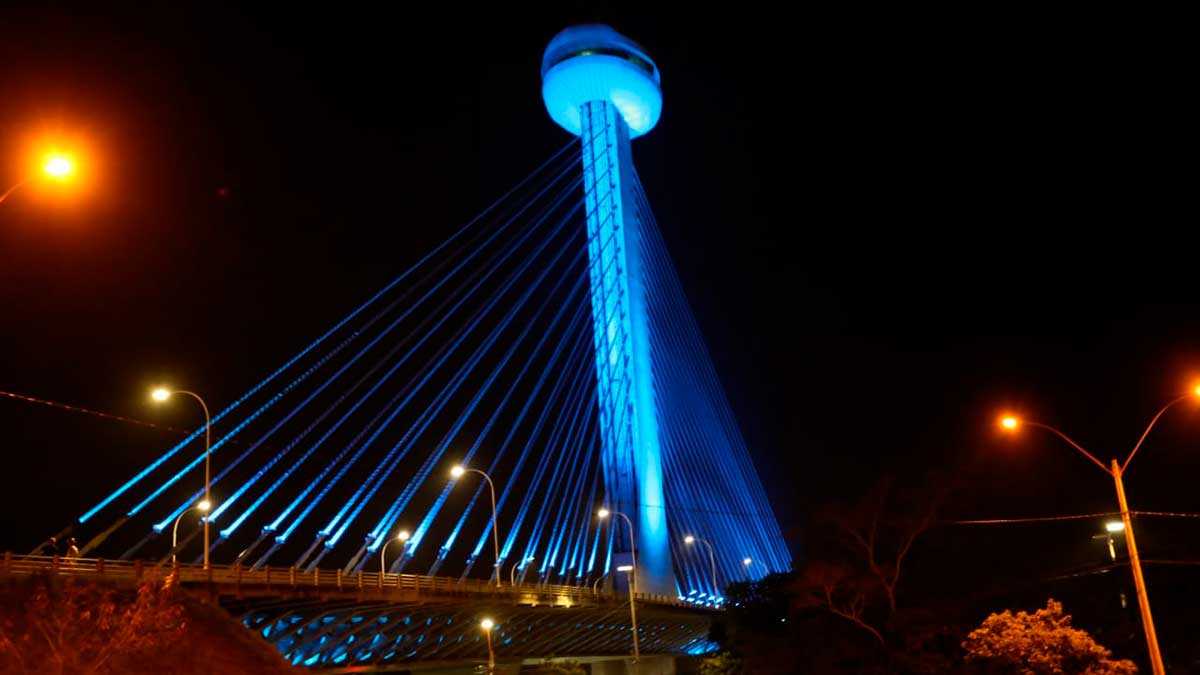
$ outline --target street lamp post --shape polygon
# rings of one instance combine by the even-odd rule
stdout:
[[[633,643],[633,661],[636,665],[640,659],[640,653],[637,624],[636,609],[636,573],[637,565],[635,536],[632,521],[626,514],[602,508],[596,513],[600,519],[604,519],[611,515],[619,516],[627,522],[630,541],[631,565],[617,567],[618,571],[624,571],[629,573],[629,584],[631,624]]]
[[[205,482],[204,501],[211,505],[211,419],[207,405],[200,396],[190,391],[182,390],[171,390],[160,386],[152,392],[152,399],[158,402],[164,402],[175,394],[182,394],[194,398],[200,405],[203,411],[205,419]],[[206,571],[210,568],[209,556],[210,540],[210,523],[207,516],[203,519],[204,527],[204,541],[203,566]]]
[[[1153,675],[1165,675],[1165,668],[1158,642],[1136,542],[1132,520],[1123,484],[1123,476],[1130,463],[1158,421],[1167,410],[1186,399],[1200,397],[1200,384],[1191,392],[1171,400],[1156,413],[1123,463],[1114,458],[1107,466],[1078,443],[1056,428],[1038,422],[1024,421],[1012,415],[1001,417],[1000,428],[1013,433],[1023,424],[1039,428],[1057,436],[1079,452],[1113,479],[1121,518],[1121,528],[1114,531],[1123,531],[1138,600],[1140,613]]]
[[[488,664],[487,671],[489,675],[495,672],[495,657],[492,636],[492,631],[495,626],[494,621],[490,618],[485,618],[481,620],[480,625],[485,634],[488,651]]]
[[[388,545],[394,541],[399,541],[404,545],[401,556],[403,557],[405,548],[410,537],[410,533],[406,530],[401,530],[394,539],[390,539],[384,543],[381,547],[380,561],[381,565],[381,577],[386,574],[385,560],[385,556]]]
[[[600,575],[597,579],[593,584],[593,594],[598,596],[598,588],[600,583],[607,577],[608,573],[607,572]]]
[[[517,569],[521,564],[521,562],[513,563],[510,573],[510,586],[516,586],[515,573]],[[523,562],[527,564],[535,560],[535,556],[528,556]]]
[[[194,510],[198,510],[203,513],[207,513],[211,507],[211,503],[204,499],[196,505],[185,510],[176,518],[172,530],[172,563],[176,562],[177,537],[179,524],[183,516],[187,513]]]
[[[629,574],[629,590],[631,614],[631,628],[633,640],[633,663],[636,664],[640,661],[640,654],[637,623],[636,606],[636,565],[624,565],[617,568],[618,572],[625,572]]]
[[[695,541],[699,541],[707,547],[710,555],[710,560],[712,579],[713,594],[719,594],[720,590],[717,583],[717,570],[715,562],[715,554],[713,546],[709,542],[704,539],[696,537],[692,535],[687,535],[684,540],[687,545],[693,545]]]
[[[460,465],[457,465],[452,468],[451,473],[452,477],[456,479],[462,476],[464,473],[471,472],[479,474],[488,483],[491,495],[492,515],[492,529],[495,561],[493,574],[497,587],[501,586],[500,555],[500,551],[498,541],[498,534],[496,500],[496,492],[494,484],[490,476],[483,471],[471,468],[466,468]]]

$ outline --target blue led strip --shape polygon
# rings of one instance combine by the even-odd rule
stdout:
[[[588,497],[585,501],[576,500],[576,524],[571,530],[574,534],[574,541],[570,547],[570,559],[564,558],[563,566],[560,570],[560,575],[566,575],[573,567],[575,579],[581,580],[585,577],[584,562],[584,553],[588,538],[593,526],[598,526],[598,522],[593,511],[593,505],[597,503],[597,495],[601,479],[600,466],[599,462],[594,462],[590,470],[591,478],[591,487]],[[599,440],[598,435],[593,432],[590,442],[594,446],[598,446]],[[592,449],[593,456],[599,451]]]
[[[585,376],[579,380],[572,397],[560,411],[560,417],[544,446],[544,456],[530,484],[538,486],[538,492],[543,493],[541,505],[533,524],[522,558],[527,558],[537,550],[545,523],[547,508],[554,500],[558,484],[565,467],[574,465],[578,446],[573,442],[585,415],[590,413],[594,403],[590,395],[589,379]],[[529,490],[523,501],[518,520],[522,521],[534,498],[534,490]],[[519,525],[515,523],[507,539],[514,542],[519,529]],[[501,558],[506,558],[510,548],[506,541]],[[562,461],[551,462],[551,456],[561,456]],[[544,479],[547,469],[551,467],[550,479]]]
[[[577,306],[575,316],[579,316],[583,305],[577,301],[585,277],[581,274],[575,274],[576,282],[564,301],[560,303],[557,311],[546,328],[541,332],[541,336],[518,373],[513,377],[509,386],[499,403],[493,407],[493,412],[461,460],[462,465],[470,466],[475,454],[488,434],[507,406],[512,396],[540,353],[544,345],[564,316],[568,307]],[[439,495],[418,526],[412,534],[406,553],[411,557],[443,506],[457,481],[448,480]],[[515,347],[522,342],[527,332],[533,328],[536,318],[528,321],[526,327],[503,360],[507,361]],[[555,297],[559,286],[572,275],[568,273],[550,293],[550,297]],[[537,309],[537,317],[550,305],[546,303]],[[495,375],[495,371],[486,386],[490,386],[490,381]],[[377,537],[382,538],[382,534],[376,534],[373,538]],[[577,258],[571,269],[579,262]],[[494,464],[488,469],[495,469]]]
[[[587,447],[585,461],[579,465],[571,486],[567,491],[563,504],[567,508],[559,515],[563,533],[549,556],[552,565],[558,564],[557,574],[567,583],[566,577],[569,569],[575,562],[578,542],[586,537],[589,523],[595,516],[589,517],[590,505],[593,501],[580,498],[599,463],[595,461],[598,446],[596,442],[595,427],[589,418],[583,442]],[[581,507],[584,512],[581,520]],[[561,562],[559,555],[562,550]]]
[[[689,380],[695,384],[690,389],[703,389],[708,396],[713,414],[720,418],[725,430],[723,434],[717,434],[736,446],[718,454],[712,448],[708,453],[714,455],[708,464],[725,462],[726,467],[718,477],[724,482],[715,485],[725,485],[731,476],[740,475],[745,489],[737,492],[738,499],[747,494],[754,496],[762,495],[761,485],[748,462],[748,456],[740,442],[740,434],[728,426],[733,417],[728,414],[728,404],[719,388],[715,387],[715,376],[699,335],[693,319],[686,309],[686,303],[678,286],[677,278],[673,274],[658,232],[652,227],[647,227],[655,241],[650,242],[653,254],[658,258],[659,276],[664,278],[667,283],[671,282],[675,293],[665,292],[657,288],[657,296],[672,296],[666,304],[660,299],[654,306],[660,310],[673,311],[673,316],[659,320],[664,325],[669,326],[673,329],[665,332],[677,339],[681,330],[684,334],[683,338],[689,343],[685,346],[677,346],[681,354],[687,354],[690,358],[682,358],[693,370],[699,368],[704,371],[704,375],[697,375]],[[767,528],[774,525],[774,531],[779,531],[769,510],[763,513],[754,502],[760,501],[753,499],[746,503],[744,511],[748,514],[740,518],[736,526],[729,528],[736,534],[757,530],[761,536],[752,549],[757,560],[769,561],[775,566],[779,562],[774,560],[776,552],[782,549],[781,539],[772,539]],[[732,570],[741,568],[740,560],[731,560],[724,565]],[[699,434],[701,445],[714,437],[711,431],[704,434]],[[686,400],[688,393],[680,392],[680,395],[671,397],[671,401]],[[748,512],[757,511],[761,514],[757,517],[749,517]],[[693,470],[704,468],[704,464],[692,466],[687,467]],[[695,480],[677,482],[685,483],[694,488]],[[744,540],[741,545],[745,548],[752,548]],[[694,419],[686,426],[694,426],[698,421]],[[673,509],[674,514],[687,512],[677,509]],[[737,558],[735,553],[728,552],[728,557]],[[673,361],[677,359],[660,359],[660,361]],[[698,447],[690,443],[683,447]],[[735,496],[731,494],[728,500],[734,500]],[[727,502],[724,510],[729,511]],[[652,216],[646,219],[652,222]],[[657,248],[651,245],[658,243]],[[698,365],[694,361],[701,361]],[[694,414],[694,410],[687,411]],[[684,417],[691,417],[690,413]]]
[[[599,547],[601,536],[603,529],[601,524],[597,523],[594,531],[591,550],[587,557],[587,565],[584,571],[584,581],[587,581],[595,570],[595,563]],[[591,504],[597,503],[593,500]]]
[[[705,455],[676,460],[669,451],[663,457],[673,473],[681,478],[669,487],[675,499],[671,514],[675,520],[694,515],[711,524],[695,531],[700,536],[710,539],[719,539],[724,543],[719,556],[738,557],[731,547],[743,554],[748,552],[758,555],[758,549],[745,540],[746,527],[741,527],[728,515],[712,515],[733,509],[736,498],[727,483],[737,473],[716,472],[706,476],[704,470],[721,464],[725,458],[709,445],[708,435],[697,432],[695,422],[688,413],[695,406],[684,405],[664,408],[665,418],[675,423],[668,425],[669,448],[709,448]],[[673,392],[666,400],[688,402],[693,393],[676,377],[663,377],[659,383]],[[669,367],[675,360],[661,348],[655,366],[662,368]],[[730,559],[723,561],[727,574],[733,574]],[[689,436],[686,440],[679,440],[679,434]],[[689,497],[680,497],[681,493],[687,493]]]
[[[479,267],[449,298],[442,301],[405,340],[395,345],[384,359],[390,358],[398,350],[404,346],[413,335],[422,335],[422,339],[389,369],[387,373],[383,376],[298,460],[292,465],[229,527],[222,531],[222,536],[227,537],[271,494],[276,490],[279,486],[299,465],[303,464],[322,443],[334,432],[388,380],[443,323],[451,316],[444,311],[454,298],[459,294],[487,268]],[[409,390],[405,388],[393,396],[334,460],[334,464],[343,457],[350,447],[354,446],[369,429]],[[304,494],[329,471],[328,466],[318,479],[310,483]],[[432,328],[428,327],[435,317],[441,317]],[[260,471],[250,483],[257,479],[264,471]],[[368,373],[362,377],[364,381],[372,373]],[[429,371],[423,370],[418,376]],[[489,264],[496,262],[494,258]]]
[[[534,440],[538,437],[550,411],[558,400],[560,393],[565,391],[564,384],[574,379],[560,374],[548,395],[545,403],[511,473],[514,478],[519,475],[529,455]],[[555,352],[548,361],[534,389],[530,394],[500,447],[494,465],[507,450],[557,361],[560,351],[567,342],[561,340]],[[568,357],[564,361],[561,373],[578,373],[586,363],[587,348],[586,334],[579,330],[579,314],[567,332],[576,336]],[[471,510],[477,502],[485,486],[480,484],[476,489],[468,506],[460,517],[443,548],[448,550],[462,528]],[[479,553],[490,530],[490,520],[474,551],[468,558],[468,565],[464,572],[464,577],[470,570],[470,564]],[[511,480],[504,485],[496,509],[501,510],[517,481]]]
[[[544,303],[515,339],[455,422],[426,460],[389,511],[394,520],[405,507],[419,486],[426,481],[434,465],[442,456],[494,382],[533,327],[533,322],[538,319],[545,308]],[[569,249],[564,246],[545,266],[543,270],[514,304],[501,324],[495,329],[464,371],[460,383],[482,358],[525,305],[536,290]],[[559,291],[564,282],[576,275],[573,271],[581,257],[580,252],[566,267],[565,273],[550,291],[552,296]],[[355,512],[326,544],[330,546],[337,541],[369,498],[369,494]],[[392,526],[385,520],[380,522],[372,532],[368,544],[383,539],[383,533]],[[419,531],[413,535],[410,551],[421,542]],[[458,384],[454,384],[450,389],[457,389]]]
[[[395,407],[386,419],[339,470],[335,475],[305,507],[288,528],[277,539],[277,543],[283,543],[299,525],[325,497],[331,489],[391,422],[413,398],[462,341],[466,333],[460,333],[457,339],[448,344],[439,357],[414,386],[410,387],[401,403]],[[442,317],[447,320],[489,278],[499,269],[540,226],[540,222],[525,231],[522,235],[508,245],[491,266],[479,278],[469,291]],[[331,470],[331,463],[275,520],[269,527],[273,531],[278,530],[282,521]],[[413,349],[414,351],[433,335],[435,331],[428,331]],[[570,193],[579,182],[575,180],[563,193],[560,200]],[[339,461],[343,453],[333,461]]]
[[[563,403],[551,433],[543,444],[538,463],[528,485],[541,485],[543,476],[550,464],[552,458],[561,447],[557,440],[564,427],[565,411],[578,407],[579,403],[587,389],[586,385],[589,379],[587,368],[580,368],[574,372],[574,378],[568,377],[563,380],[571,380],[566,398],[562,399]],[[505,539],[501,546],[501,559],[507,559],[518,537],[526,515],[535,495],[536,490],[525,490],[521,505]],[[539,435],[548,414],[551,410],[549,404],[542,412],[522,452],[522,463]],[[489,520],[470,555],[472,560],[477,557],[485,544],[491,531],[491,524]],[[509,481],[500,500],[505,503],[511,494],[516,481]],[[530,553],[527,546],[525,558]],[[512,474],[517,476],[517,469]],[[497,509],[502,508],[498,502]]]
[[[510,196],[570,150],[576,148],[576,144],[573,140],[561,148],[530,174],[444,241],[391,281],[289,360],[212,418],[211,423],[216,424],[264,387],[336,332],[454,241]],[[194,431],[136,474],[132,478],[79,517],[78,521],[82,525],[152,472],[170,459],[189,443],[198,438],[204,433],[206,427],[200,426]]]
[[[741,525],[744,532],[757,531],[760,536],[759,544],[763,547],[756,558],[768,563],[777,571],[785,570],[791,565],[776,522],[765,499],[765,495],[749,461],[749,456],[741,440],[740,432],[728,425],[732,420],[723,392],[715,382],[715,374],[708,359],[698,332],[694,327],[694,320],[689,320],[684,325],[692,327],[690,344],[684,346],[685,352],[690,355],[700,354],[701,358],[687,359],[690,364],[698,360],[709,378],[708,392],[714,412],[726,422],[726,439],[737,449],[723,452],[723,457],[733,459],[735,464],[723,476],[734,475],[740,468],[743,479],[743,489],[735,493],[745,502],[744,513]],[[750,516],[749,512],[754,512],[756,516]],[[683,295],[676,295],[681,300]],[[748,494],[752,499],[746,500]]]
[[[790,565],[790,560],[777,525],[764,492],[751,463],[741,435],[737,428],[723,391],[718,382],[705,345],[693,317],[686,307],[686,301],[672,268],[659,232],[653,228],[654,241],[667,268],[666,280],[672,283],[676,291],[674,295],[677,305],[683,305],[683,316],[686,335],[691,338],[688,348],[701,357],[692,361],[698,363],[709,386],[708,391],[712,400],[712,405],[725,427],[727,437],[738,449],[731,454],[741,468],[748,494],[752,496],[760,517],[755,519],[759,528],[766,528],[764,535],[767,549],[777,554],[778,560],[773,561],[777,571],[787,570]]]
[[[372,325],[405,298],[407,294],[396,300],[342,342],[338,347],[327,354],[258,410],[247,418],[212,446],[213,453],[251,422],[301,382],[327,362],[352,340],[362,334]],[[489,243],[505,231],[512,222],[527,209],[527,204],[511,219],[492,233],[481,247],[474,250],[397,318],[388,325],[384,332],[359,351],[351,362],[355,361],[419,307],[471,261]],[[127,515],[132,516],[136,514],[206,458],[202,452],[190,463],[132,509]],[[218,480],[257,447],[257,443],[218,475]],[[189,500],[175,510],[176,515],[186,509],[197,498],[194,494]],[[170,516],[155,526],[155,532],[160,532],[174,518]],[[548,183],[539,195],[544,193],[565,176],[565,172]],[[283,422],[279,423],[267,435],[272,434]],[[298,411],[294,409],[284,422]],[[573,188],[569,186],[564,195],[570,193]],[[301,407],[312,399],[311,395]],[[335,376],[345,371],[345,366]]]
[[[554,568],[555,552],[563,536],[562,523],[558,520],[551,524],[550,515],[556,512],[561,517],[563,507],[571,502],[576,495],[570,491],[570,485],[576,473],[571,470],[584,465],[592,458],[581,458],[585,444],[579,441],[583,434],[583,428],[590,424],[595,406],[588,396],[581,397],[582,409],[577,412],[573,425],[563,440],[562,445],[566,461],[556,464],[546,487],[546,496],[542,502],[529,537],[526,558],[541,546],[545,546],[539,558],[539,574],[544,578]],[[542,535],[549,525],[547,538],[542,545]]]
[[[569,513],[582,501],[577,498],[582,490],[582,484],[594,459],[592,453],[596,446],[590,443],[594,414],[596,407],[593,400],[586,408],[582,422],[573,437],[572,444],[574,448],[571,461],[564,467],[563,478],[557,478],[556,482],[564,486],[551,529],[552,539],[548,543],[541,571],[553,570],[558,560],[558,555],[570,524]],[[549,509],[544,508],[549,523]]]
[[[574,338],[574,342],[578,344],[580,333],[581,321],[585,315],[583,303],[579,303],[574,315],[552,353],[545,363],[538,379],[516,418],[509,426],[509,430],[486,470],[489,475],[493,475],[511,443],[512,438],[520,427],[531,405],[537,398],[549,374],[558,361],[566,344]],[[439,550],[438,560],[442,559],[448,553],[472,510],[485,489],[485,484],[481,481],[476,488],[444,543]],[[473,455],[507,403],[525,374],[524,369],[514,380],[504,398],[468,453],[468,457]],[[545,340],[551,335],[553,327],[560,318],[556,316],[550,328],[545,331],[542,339],[532,352],[530,361],[526,365],[526,370],[533,362],[533,358],[541,353]],[[449,492],[449,484],[432,512],[440,508]],[[569,301],[562,303],[559,314],[570,305]]]
[[[691,521],[689,510],[678,508],[685,504],[695,503],[691,500],[681,500],[679,496],[680,490],[679,484],[686,484],[694,489],[693,481],[682,479],[685,474],[679,470],[671,455],[677,442],[675,438],[680,429],[678,423],[666,425],[667,439],[664,458],[670,473],[680,476],[681,480],[674,481],[667,487],[673,498],[674,505],[671,511],[672,529],[676,530],[672,540],[672,547],[676,552],[676,561],[688,570],[689,585],[694,582],[696,576],[685,558],[679,554],[677,539],[681,536],[679,524],[680,520]],[[656,371],[662,371],[655,377],[659,387],[660,399],[665,419],[672,419],[672,410],[668,403],[684,401],[684,408],[691,392],[678,390],[674,387],[669,367],[672,360],[659,344],[656,354]],[[688,522],[685,531],[693,531],[696,527]],[[705,536],[705,532],[701,531],[699,536]],[[666,323],[665,325],[672,326],[677,324]],[[718,457],[709,461],[719,461]]]
[[[520,298],[513,304],[499,326],[495,328],[439,395],[439,400],[429,408],[433,413],[427,416],[417,425],[415,435],[412,427],[397,447],[404,442],[405,448],[390,464],[385,472],[379,473],[388,460],[381,463],[363,485],[321,532],[327,536],[351,507],[362,496],[342,527],[326,541],[326,547],[332,547],[385,480],[440,411],[446,404],[532,295],[535,288],[540,284],[569,248],[563,245]],[[489,313],[531,266],[562,230],[576,209],[572,208],[568,214],[512,274],[492,300],[480,310],[470,324],[473,328],[481,318]],[[415,489],[413,484],[425,480],[423,475],[419,481],[411,482],[401,497],[396,500],[391,511],[397,511],[396,505]],[[423,472],[427,475],[428,469],[423,467]]]
[[[416,329],[393,347],[374,366],[346,391],[282,451],[270,459],[251,479],[246,482],[231,496],[223,501],[222,505],[209,517],[215,521],[221,514],[235,503],[238,497],[247,490],[293,447],[309,433],[343,401],[363,384],[416,335],[422,335],[427,339],[450,316],[443,312],[455,295],[452,295],[431,311]],[[369,389],[301,458],[289,468],[275,485],[260,497],[250,509],[236,520],[234,525],[221,531],[222,536],[227,537],[277,486],[285,478],[301,464],[335,431],[383,384],[410,358],[424,340],[410,350],[388,370],[386,374]],[[463,288],[482,272],[482,268],[476,270],[468,277],[454,294],[461,292]],[[434,316],[441,316],[442,320],[431,328],[429,326]],[[412,312],[415,307],[405,313],[402,319]],[[179,513],[174,513],[169,517],[173,519]],[[447,278],[459,269],[455,268]],[[499,234],[502,228],[492,236]],[[225,474],[218,475],[217,480]],[[243,459],[245,454],[236,461]],[[441,266],[448,264],[447,260]],[[342,370],[351,365],[347,364]]]

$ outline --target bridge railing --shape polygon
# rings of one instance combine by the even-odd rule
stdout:
[[[624,601],[627,595],[593,591],[590,587],[548,584],[497,585],[494,581],[423,575],[368,572],[343,573],[341,569],[304,571],[295,567],[282,568],[267,566],[253,570],[239,565],[212,565],[207,571],[202,565],[184,564],[160,564],[151,562],[72,557],[14,555],[6,552],[0,560],[0,577],[44,574],[135,582],[154,574],[185,584],[206,583],[239,587],[260,586],[298,589],[304,587],[341,592],[359,590],[390,591],[429,595],[481,595],[504,596],[518,602],[527,596],[542,605],[547,597],[554,604],[577,604],[599,600]],[[672,596],[640,593],[636,597],[638,602],[691,607]]]

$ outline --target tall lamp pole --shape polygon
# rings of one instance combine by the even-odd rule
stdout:
[[[480,623],[480,627],[484,632],[486,637],[488,652],[488,662],[487,671],[490,675],[495,672],[495,657],[492,636],[492,631],[496,625],[491,618],[483,618]]]
[[[205,419],[205,482],[204,501],[211,506],[211,420],[208,408],[203,399],[194,392],[183,390],[171,390],[160,386],[151,393],[153,400],[163,403],[175,394],[187,395],[195,399],[200,405],[203,411]],[[204,528],[204,541],[203,566],[205,570],[210,568],[209,556],[210,540],[210,524],[208,516],[203,518]]]
[[[498,534],[496,500],[496,492],[494,484],[491,477],[483,471],[471,468],[466,468],[460,465],[457,465],[452,468],[451,473],[452,477],[456,479],[460,477],[465,473],[471,472],[479,474],[488,483],[491,495],[492,515],[492,529],[495,560],[493,574],[497,587],[501,586],[500,557],[500,551],[498,541]]]
[[[380,559],[381,567],[381,577],[386,573],[385,560],[385,556],[388,545],[394,541],[399,541],[406,547],[411,534],[406,530],[401,530],[394,539],[390,539],[384,543],[381,549]],[[403,547],[402,549],[402,557],[403,555]]]
[[[709,542],[704,539],[696,537],[692,535],[687,535],[683,541],[688,545],[692,545],[697,541],[705,545],[708,549],[710,556],[710,560],[712,579],[713,594],[720,594],[720,589],[717,582],[717,570],[715,562],[715,554],[713,546]]]
[[[1200,384],[1191,392],[1171,400],[1156,413],[1123,463],[1115,459],[1107,466],[1078,443],[1056,428],[1038,422],[1024,421],[1013,415],[1002,416],[1000,426],[1004,431],[1014,432],[1023,424],[1047,431],[1057,436],[1079,452],[1113,479],[1125,537],[1126,545],[1138,600],[1142,624],[1153,674],[1165,675],[1165,667],[1161,654],[1135,538],[1133,525],[1123,483],[1123,476],[1130,463],[1158,421],[1168,409],[1189,398],[1200,398]]]
[[[636,593],[637,567],[636,548],[633,525],[632,521],[626,514],[602,508],[596,513],[600,519],[604,519],[611,515],[615,515],[624,519],[627,524],[630,542],[631,565],[617,567],[618,571],[629,572],[629,584],[631,625],[633,644],[633,661],[636,665],[640,659],[640,654],[636,610]]]
[[[513,564],[510,573],[510,586],[516,587],[515,573],[518,567],[522,566],[522,562],[519,562]],[[523,562],[526,565],[534,561],[536,557],[532,556],[528,556]]]
[[[189,512],[194,510],[198,510],[203,513],[207,513],[211,509],[211,504],[207,500],[203,500],[196,505],[185,510],[176,518],[172,530],[172,563],[176,562],[177,537],[179,524],[183,516]]]

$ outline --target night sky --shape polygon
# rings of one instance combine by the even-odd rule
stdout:
[[[444,14],[293,5],[256,13],[207,5],[95,13],[54,5],[6,10],[0,25],[0,188],[20,180],[28,139],[57,134],[88,147],[88,190],[62,197],[31,186],[0,205],[0,388],[182,427],[195,423],[189,406],[153,409],[144,394],[158,380],[185,383],[222,407],[570,140],[544,113],[539,92],[540,53],[551,36],[569,23],[603,20],[643,44],[663,71],[664,115],[657,129],[634,144],[636,164],[769,494],[796,552],[812,507],[831,500],[852,499],[885,472],[913,478],[940,469],[962,484],[945,508],[949,518],[1111,511],[1111,482],[1069,449],[1039,435],[1004,441],[994,431],[994,414],[1006,407],[1061,427],[1104,458],[1127,452],[1156,408],[1200,375],[1200,333],[1189,147],[1180,131],[1185,99],[1172,40],[1131,40],[1138,26],[1116,28],[1082,17],[863,15],[677,14],[605,3],[486,17],[453,7]],[[164,447],[171,434],[0,399],[2,547],[23,552],[66,524]],[[1190,403],[1167,416],[1128,476],[1129,497],[1142,509],[1198,510],[1200,415]]]

